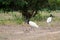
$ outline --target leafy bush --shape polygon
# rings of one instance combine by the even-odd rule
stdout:
[[[30,19],[36,21],[45,21],[47,19],[48,15],[43,15],[39,13],[34,17]]]

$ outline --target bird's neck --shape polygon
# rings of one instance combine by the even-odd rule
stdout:
[[[26,20],[26,23],[29,24],[29,20]]]

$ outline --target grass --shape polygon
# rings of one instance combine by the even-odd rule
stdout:
[[[10,12],[8,13],[1,13],[0,16],[0,24],[6,24],[15,23],[13,24],[17,23],[15,24],[20,24],[24,21],[23,20],[21,13],[17,12],[12,12],[14,13]]]
[[[0,16],[0,24],[20,24],[24,23],[24,18],[23,18],[21,13],[19,12],[15,12],[17,11],[13,12],[3,13],[1,11]],[[53,18],[53,22],[56,21],[58,21],[59,23],[60,19],[60,12],[58,11],[51,11],[53,12],[49,13],[46,11],[40,11],[42,12],[39,11],[37,15],[33,18],[31,18],[31,20],[36,22],[38,25],[47,25],[46,22],[46,20],[49,15],[50,14],[52,14],[56,17]]]
[[[48,15],[53,14],[54,18],[53,16],[53,19],[51,23],[51,27],[53,27],[59,25],[60,25],[60,13],[59,11],[52,11],[49,13],[46,11],[41,11],[43,12],[38,12],[40,13],[36,15],[35,18],[30,19],[34,21],[40,26],[45,27],[47,27],[48,26],[46,22],[46,19],[50,16]],[[58,22],[59,24],[57,24]]]

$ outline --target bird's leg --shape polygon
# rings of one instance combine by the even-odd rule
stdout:
[[[50,23],[48,23],[48,29],[52,29],[49,27],[51,27]]]
[[[35,29],[32,27],[29,28],[30,32],[31,31]]]
[[[33,27],[31,27],[32,31],[35,31],[35,28]]]

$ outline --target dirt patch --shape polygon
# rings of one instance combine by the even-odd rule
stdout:
[[[54,28],[49,28],[51,29],[39,27],[38,29],[34,28],[31,29],[31,27],[27,27],[20,25],[0,25],[0,40],[60,40],[60,35],[59,37],[60,33],[60,29],[59,31],[57,27],[56,29]],[[35,30],[32,30],[33,29]]]

